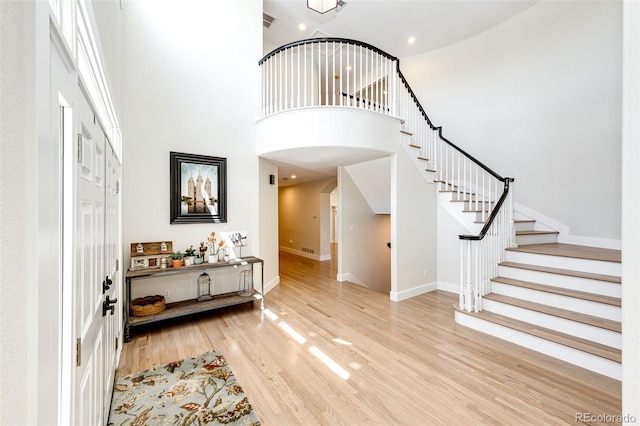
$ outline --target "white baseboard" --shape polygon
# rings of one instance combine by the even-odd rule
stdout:
[[[280,277],[278,276],[276,277],[264,285],[264,293],[266,294],[268,293],[278,285],[279,285],[280,281]]]
[[[410,289],[398,292],[390,291],[390,299],[395,302],[402,301],[416,296],[430,292],[438,289],[438,286],[436,282],[431,283],[419,285]]]
[[[337,281],[342,282],[347,281],[361,286],[366,287],[366,286],[363,281],[362,281],[350,273],[345,273],[341,274],[337,274],[336,279]]]
[[[331,260],[331,255],[324,255],[320,256],[313,254],[290,248],[282,246],[279,246],[279,250],[292,254],[307,258],[314,260],[321,261]]]

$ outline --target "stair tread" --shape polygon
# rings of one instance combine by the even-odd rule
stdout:
[[[410,132],[405,130],[400,130],[400,134],[401,133],[411,136],[414,134]]]
[[[557,231],[537,230],[527,230],[523,231],[516,231],[516,235],[542,235],[559,234],[559,232]]]
[[[418,149],[421,148],[419,145],[411,144],[409,144],[409,147]]]
[[[621,263],[621,250],[616,250],[560,243],[547,243],[545,244],[539,244],[525,245],[515,248],[508,248],[507,251],[513,251],[564,257],[569,257],[583,259],[594,260],[618,263]]]
[[[621,331],[621,324],[620,322],[594,316],[542,304],[494,293],[489,293],[484,298],[542,313],[558,317],[620,333]]]
[[[467,202],[474,203],[478,202],[479,203],[494,203],[493,201],[487,200],[478,200],[478,201],[466,199],[462,199],[460,200],[450,200],[450,202]]]
[[[499,266],[503,266],[542,272],[550,273],[559,275],[563,275],[608,282],[616,284],[621,284],[621,277],[617,276],[608,275],[591,273],[579,271],[558,268],[527,264],[506,261],[500,263]]]
[[[581,299],[609,305],[614,306],[621,307],[621,299],[615,297],[568,289],[552,286],[520,280],[498,276],[492,279],[490,281],[531,289],[559,295]]]
[[[537,220],[531,219],[514,219],[514,223],[535,223],[536,221]]]
[[[418,156],[417,158],[418,160],[429,161],[429,159],[425,157],[421,156]]]
[[[457,304],[453,304],[453,307],[456,311],[488,321],[541,338],[569,347],[620,363],[621,361],[621,350],[580,338],[512,318],[493,313],[487,311],[477,312],[468,312],[460,309]]]

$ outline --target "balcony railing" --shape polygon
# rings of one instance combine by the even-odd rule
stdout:
[[[401,71],[399,59],[367,43],[342,38],[320,38],[303,40],[285,45],[273,51],[260,60],[262,79],[262,94],[260,116],[264,117],[290,110],[311,107],[339,107],[360,109],[400,118],[402,125],[401,130],[410,135],[410,145],[418,149],[417,155],[434,175],[434,181],[440,184],[440,190],[453,193],[453,199],[464,203],[465,211],[476,212],[476,220],[485,225],[479,235],[461,235],[460,296],[460,308],[470,311],[482,311],[482,296],[490,292],[490,280],[497,275],[497,265],[503,258],[505,248],[513,246],[516,240],[513,222],[513,179],[501,176],[443,136],[441,127],[434,126]]]

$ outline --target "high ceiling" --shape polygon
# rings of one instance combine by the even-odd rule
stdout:
[[[269,29],[264,29],[264,40],[269,50],[294,41],[317,36],[324,36],[348,38],[366,42],[381,49],[394,56],[401,58],[412,56],[450,45],[477,35],[505,21],[533,5],[537,1],[521,0],[411,0],[344,0],[345,5],[322,15],[308,8],[306,0],[263,0],[264,12],[277,18]],[[306,26],[306,30],[302,31],[297,28],[303,22]],[[408,39],[415,36],[415,44],[409,45]]]
[[[264,30],[265,54],[278,47],[294,41],[316,37],[338,37],[364,41],[400,59],[417,55],[450,45],[475,36],[509,19],[537,2],[528,0],[411,0],[343,0],[346,4],[324,14],[320,14],[308,8],[306,0],[264,0],[263,12],[276,18],[270,28]],[[321,178],[324,174],[295,165],[295,154],[292,158],[293,164],[280,163],[280,177],[296,174],[297,180],[279,181],[283,185]],[[410,37],[416,38],[412,45],[407,41]],[[304,24],[306,29],[300,31],[299,24]]]

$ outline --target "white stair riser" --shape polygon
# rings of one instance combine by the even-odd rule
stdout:
[[[613,361],[590,354],[506,327],[472,316],[456,311],[455,314],[455,319],[457,323],[527,348],[604,375],[620,381],[622,377],[622,371],[621,364]]]
[[[542,266],[599,274],[615,276],[621,276],[621,264],[614,262],[608,262],[557,256],[552,256],[537,254],[520,252],[507,250],[505,254],[506,256],[506,261]]]
[[[445,192],[443,193],[439,193],[439,203],[445,210],[468,230],[472,234],[476,235],[480,233],[483,225],[482,223],[474,223],[476,214],[463,213],[461,207],[463,203],[450,203],[452,193]]]
[[[483,306],[484,310],[512,318],[542,327],[550,329],[612,347],[618,349],[622,348],[621,333],[551,315],[501,302],[488,299],[483,299]]]
[[[516,232],[521,231],[530,231],[534,230],[535,221],[526,221],[524,222],[514,222]]]
[[[530,270],[505,266],[499,266],[498,270],[501,277],[514,279],[568,289],[621,298],[621,285],[614,283],[577,277]]]
[[[591,301],[540,291],[505,284],[497,282],[492,282],[491,285],[492,292],[537,303],[544,304],[558,308],[565,309],[615,321],[621,321],[621,308],[619,307]]]
[[[525,245],[538,244],[542,244],[557,243],[557,234],[550,233],[552,234],[542,234],[520,235],[516,235],[516,243],[518,246]]]

